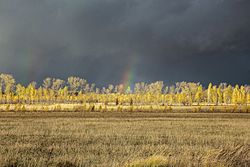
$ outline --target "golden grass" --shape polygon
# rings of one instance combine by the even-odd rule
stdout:
[[[151,156],[145,159],[136,160],[127,165],[127,167],[169,167],[170,165],[168,159],[166,157],[157,155],[153,155],[155,156]]]
[[[221,166],[236,166],[239,164],[246,164],[249,162],[250,124],[250,115],[241,113],[157,113],[103,112],[37,112],[0,112],[0,166],[13,167],[19,166],[28,167],[37,167],[52,166],[56,167],[95,166],[105,167],[114,166],[128,166],[132,164],[166,164],[172,166],[208,166],[214,164]]]
[[[239,144],[237,145],[229,146],[225,147],[225,146],[219,149],[214,150],[209,153],[205,160],[206,163],[211,163],[215,164],[216,163],[224,164],[226,166],[241,166],[246,167],[250,166],[250,144],[239,145]]]
[[[32,111],[47,112],[99,112],[169,112],[181,112],[198,113],[202,112],[211,113],[246,113],[250,113],[250,106],[248,105],[223,105],[215,106],[213,105],[209,106],[205,105],[195,106],[180,106],[176,105],[172,106],[150,105],[141,105],[137,106],[121,105],[115,106],[117,105],[107,105],[100,103],[86,103],[82,104],[52,104],[48,105],[40,104],[0,104],[0,111],[4,112],[8,112],[12,111],[17,112],[28,112]]]

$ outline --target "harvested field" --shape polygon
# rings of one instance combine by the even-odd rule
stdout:
[[[204,166],[208,165],[235,166],[248,166],[250,161],[249,153],[250,133],[249,129],[250,125],[250,115],[241,113],[132,113],[110,112],[103,113],[95,112],[91,113],[83,112],[26,112],[22,113],[10,112],[1,112],[0,117],[0,166],[35,166],[39,167],[46,166],[139,166],[143,164],[155,165],[176,166]]]

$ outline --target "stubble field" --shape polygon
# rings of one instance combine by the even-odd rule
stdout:
[[[250,165],[250,115],[242,113],[127,113],[113,112],[101,113],[95,112],[91,113],[83,112],[47,112],[25,112],[21,113],[11,112],[2,112],[0,115],[0,166],[12,167],[19,166],[27,167],[30,166],[34,167],[55,166],[67,167],[82,166],[143,166],[147,165],[177,166],[241,166],[246,166]]]

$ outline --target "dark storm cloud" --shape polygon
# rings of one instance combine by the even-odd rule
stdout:
[[[0,71],[14,74],[19,81],[41,80],[47,76],[65,78],[70,75],[77,75],[99,84],[119,83],[126,68],[134,59],[136,68],[136,81],[148,81],[163,80],[169,83],[185,80],[190,81],[200,81],[204,83],[212,82],[249,83],[250,65],[250,0],[244,0],[152,0],[42,0],[0,0]]]

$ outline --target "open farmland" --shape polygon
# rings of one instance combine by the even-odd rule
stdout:
[[[250,167],[250,0],[0,0],[0,167]]]
[[[216,166],[220,165],[227,166],[246,166],[250,164],[250,133],[249,129],[250,125],[250,115],[242,113],[155,113],[107,112],[105,113],[95,112],[0,112],[0,166],[36,166],[40,167],[47,166],[133,166],[139,166],[145,163],[152,165],[157,164],[176,166],[202,166],[209,165]]]

